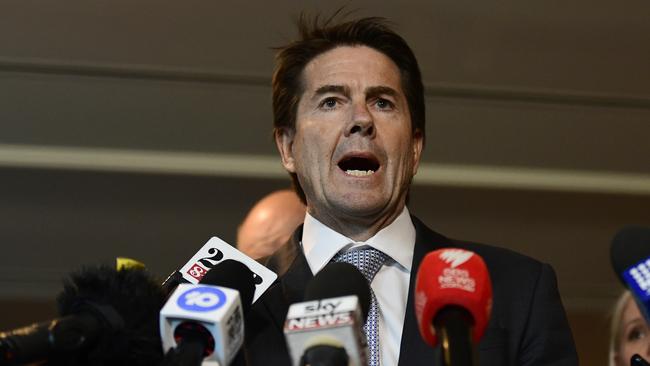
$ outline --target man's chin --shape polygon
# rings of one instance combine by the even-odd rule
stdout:
[[[386,207],[387,203],[385,200],[374,200],[368,197],[355,197],[342,200],[336,205],[335,209],[342,214],[349,217],[368,218],[375,217],[381,215]]]

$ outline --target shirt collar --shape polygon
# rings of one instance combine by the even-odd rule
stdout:
[[[389,256],[407,272],[411,272],[411,267],[415,242],[415,229],[408,210],[405,206],[402,213],[390,224],[365,242],[357,242],[335,231],[322,223],[307,213],[304,221],[302,239],[302,247],[309,266],[313,274],[319,272],[340,250],[366,245],[381,251]]]

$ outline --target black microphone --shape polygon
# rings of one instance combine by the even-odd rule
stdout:
[[[187,279],[183,278],[182,274],[179,270],[175,270],[169,274],[167,278],[162,282],[161,287],[164,293],[170,295],[176,288],[179,284],[184,283],[191,283]]]
[[[180,284],[171,296],[160,313],[162,345],[167,352],[162,366],[183,365],[198,365],[215,362],[221,365],[226,365],[233,361],[235,357],[244,357],[238,353],[244,341],[244,315],[251,307],[255,291],[255,285],[253,273],[244,263],[230,259],[222,261],[204,275],[198,285]]]
[[[363,319],[367,318],[370,306],[371,298],[370,288],[366,279],[354,265],[343,262],[331,262],[315,275],[306,288],[305,292],[304,301],[318,300],[326,298],[330,298],[353,295],[358,297]]]
[[[650,363],[649,363],[639,355],[638,354],[634,354],[631,359],[630,361],[630,365],[633,366],[650,366]]]
[[[612,266],[619,279],[630,291],[647,323],[650,324],[650,228],[637,226],[631,226],[622,229],[614,236],[610,251]]]
[[[0,365],[17,365],[36,362],[48,361],[48,365],[149,365],[158,363],[163,358],[161,343],[158,334],[158,313],[164,302],[165,297],[159,285],[143,269],[129,269],[117,270],[107,266],[87,267],[73,274],[64,283],[64,289],[57,300],[60,318],[22,328],[0,333]]]
[[[238,291],[240,296],[244,313],[245,314],[249,311],[252,305],[256,286],[253,273],[245,264],[236,260],[228,259],[221,262],[213,269],[207,272],[200,282],[201,284],[217,286],[229,288]]]
[[[293,365],[335,366],[344,365],[366,365],[366,340],[362,328],[370,307],[370,289],[367,281],[354,265],[346,263],[330,263],[313,278],[307,287],[304,302],[293,304],[289,309],[284,329],[285,336],[292,359]]]

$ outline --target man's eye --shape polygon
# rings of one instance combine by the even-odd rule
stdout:
[[[380,109],[390,109],[393,107],[393,103],[388,100],[381,98],[379,98],[376,102],[376,106]]]
[[[332,109],[336,107],[338,103],[336,99],[334,98],[327,98],[320,103],[320,107],[323,107],[327,109]]]

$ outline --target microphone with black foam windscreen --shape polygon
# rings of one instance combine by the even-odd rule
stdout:
[[[198,285],[186,284],[179,284],[168,300],[160,313],[160,332],[166,354],[162,365],[227,365],[234,359],[243,343],[244,337],[244,315],[252,305],[255,289],[255,285],[253,275],[249,268],[242,263],[234,260],[223,260],[204,275]]]
[[[647,323],[650,324],[650,228],[638,226],[632,226],[621,229],[615,236],[612,241],[610,252],[611,260],[613,268],[620,280],[630,291]]]
[[[369,311],[371,294],[367,280],[356,267],[347,263],[330,263],[317,273],[306,288],[305,301],[290,305],[284,327],[285,338],[291,355],[293,365],[334,366],[357,366],[366,365],[367,344],[362,328]]]
[[[426,255],[420,265],[416,280],[415,297],[416,315],[421,335],[429,346],[435,347],[440,343],[442,347],[442,365],[479,365],[475,346],[483,335],[490,317],[492,301],[492,289],[489,273],[483,259],[475,253],[463,249],[447,248],[434,251]]]
[[[128,269],[118,270],[105,266],[99,267],[88,267],[74,273],[64,282],[64,289],[57,299],[60,318],[7,332],[0,333],[0,365],[17,365],[47,361],[47,365],[151,365],[162,361],[161,343],[158,334],[158,313],[164,302],[165,296],[158,284],[143,269]]]

